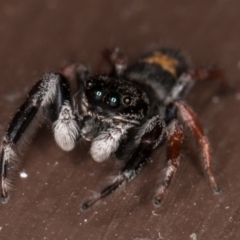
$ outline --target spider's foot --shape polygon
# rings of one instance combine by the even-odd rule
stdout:
[[[88,210],[91,206],[92,205],[87,202],[85,202],[85,203],[81,205],[80,210],[84,212],[84,211]]]
[[[4,205],[5,204],[8,202],[9,198],[8,189],[9,191],[10,186],[9,182],[5,179],[7,178],[2,177],[1,182],[2,180],[1,185],[1,190],[0,188],[1,196],[1,201]]]
[[[217,187],[213,187],[212,189],[214,193],[214,194],[218,195],[221,194],[222,190],[219,186],[215,186]]]
[[[91,207],[97,203],[104,198],[108,196],[118,189],[118,188],[126,182],[126,176],[123,172],[122,174],[118,175],[113,182],[113,183],[107,186],[99,193],[94,194],[94,196],[88,200],[81,206],[81,210],[84,211]]]
[[[214,193],[215,194],[217,195],[221,193],[221,189],[218,185],[213,175],[210,171],[209,168],[207,172],[210,182],[210,185]]]
[[[101,199],[101,197],[97,196],[99,197],[96,197],[86,201],[86,202],[82,204],[80,208],[82,210],[80,211],[85,211],[89,209],[91,207]]]
[[[89,206],[87,203],[85,203],[81,205],[80,209],[81,211],[85,211],[88,210]]]
[[[2,194],[1,198],[1,202],[4,204],[6,204],[8,202],[9,198],[9,196],[7,195],[3,196]]]
[[[157,207],[161,206],[162,202],[162,198],[156,197],[155,197],[153,201],[154,206]]]

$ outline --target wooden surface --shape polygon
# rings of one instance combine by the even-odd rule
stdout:
[[[100,58],[100,53],[104,48],[118,46],[126,53],[130,61],[154,47],[169,46],[180,48],[187,52],[196,66],[207,66],[215,64],[225,70],[228,84],[236,91],[226,95],[218,95],[218,82],[206,82],[195,85],[187,100],[197,113],[211,141],[214,158],[213,168],[219,183],[223,190],[221,195],[217,196],[213,194],[205,178],[201,167],[198,146],[192,143],[190,135],[185,138],[180,169],[161,208],[155,208],[151,202],[165,164],[165,148],[158,149],[152,156],[152,160],[139,176],[120,193],[104,200],[103,203],[84,213],[79,210],[79,206],[88,195],[104,186],[108,177],[117,173],[116,164],[110,160],[103,163],[95,163],[88,153],[89,146],[82,141],[71,153],[62,152],[55,144],[49,125],[39,130],[27,151],[22,155],[19,170],[27,172],[28,178],[21,178],[18,173],[15,178],[14,189],[9,203],[0,206],[0,239],[59,239],[110,240],[114,239],[171,240],[186,239],[195,240],[235,240],[240,239],[240,173],[240,145],[239,141],[240,129],[240,28],[240,1],[177,1],[140,0],[128,1],[106,1],[94,0],[88,1],[28,0],[18,1],[0,1],[0,71],[1,77],[0,100],[0,130],[3,135],[7,123],[32,85],[46,71],[54,71],[69,62],[80,61],[88,64],[96,71]]]

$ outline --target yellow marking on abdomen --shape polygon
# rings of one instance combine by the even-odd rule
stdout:
[[[157,51],[156,51],[152,53],[153,54],[145,58],[141,59],[141,61],[152,64],[156,64],[160,66],[165,70],[169,72],[169,73],[175,77],[176,77],[177,73],[176,72],[176,68],[179,63],[176,59],[165,54]]]

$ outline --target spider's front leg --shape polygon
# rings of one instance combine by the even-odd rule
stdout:
[[[63,150],[68,151],[74,147],[79,135],[79,124],[77,115],[73,108],[70,93],[69,84],[66,78],[62,75],[58,73],[47,73],[33,86],[29,93],[27,98],[15,115],[9,124],[3,137],[2,146],[0,157],[1,183],[0,189],[2,202],[6,203],[8,199],[9,185],[8,172],[9,164],[11,164],[15,155],[15,150],[23,145],[27,142],[38,125],[44,121],[44,115],[48,116],[53,123],[53,130],[56,142]]]
[[[106,197],[112,193],[120,187],[124,185],[135,177],[136,177],[148,160],[151,153],[155,148],[161,144],[164,139],[165,131],[165,124],[163,120],[159,116],[155,116],[146,122],[139,131],[139,133],[136,139],[137,148],[130,158],[127,161],[125,165],[117,177],[114,178],[113,183],[107,186],[98,194],[94,196],[83,204],[81,208],[82,210],[86,210],[92,206],[100,200]]]

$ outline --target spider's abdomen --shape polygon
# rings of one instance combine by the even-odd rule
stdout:
[[[157,94],[156,94],[160,101],[164,99],[176,82],[178,78],[182,73],[187,71],[188,67],[186,59],[182,55],[180,51],[173,49],[159,49],[161,50],[156,50],[149,53],[145,55],[140,58],[133,64],[128,67],[125,73],[126,78],[130,80],[136,81],[151,86]]]

